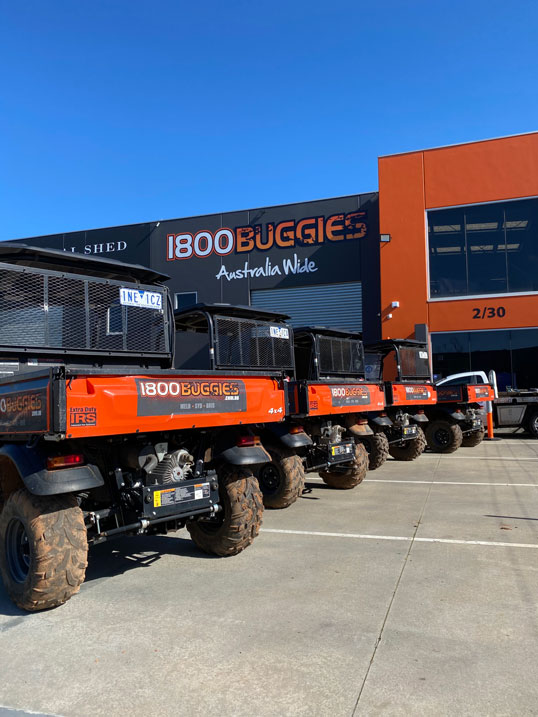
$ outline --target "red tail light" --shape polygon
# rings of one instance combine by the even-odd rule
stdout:
[[[303,426],[298,425],[296,426],[292,426],[289,431],[290,434],[296,434],[304,432],[304,430]]]
[[[420,409],[416,412],[419,414],[423,414],[426,412],[422,409]]]
[[[258,445],[260,444],[260,437],[253,435],[247,435],[245,436],[240,436],[237,441],[237,446],[242,447]]]
[[[71,454],[67,455],[61,456],[56,456],[47,458],[47,466],[48,470],[52,470],[62,468],[75,466],[84,464],[85,460],[83,454]]]

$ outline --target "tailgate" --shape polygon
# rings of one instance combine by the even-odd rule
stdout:
[[[52,375],[49,369],[25,375],[20,374],[4,380],[0,383],[0,434],[42,434],[49,433],[52,429],[53,423],[51,394],[52,390]]]
[[[392,401],[392,405],[396,406],[407,405],[434,405],[437,401],[437,395],[434,387],[427,384],[413,384],[391,383]]]
[[[334,384],[314,383],[308,385],[308,415],[324,415],[376,411],[383,410],[385,403],[384,390],[378,384]]]
[[[68,437],[79,437],[126,434],[130,433],[224,426],[282,421],[285,414],[285,393],[282,384],[272,377],[224,376],[220,372],[217,378],[210,375],[190,376],[175,375],[119,376],[79,376],[69,381],[66,391],[67,427]]]

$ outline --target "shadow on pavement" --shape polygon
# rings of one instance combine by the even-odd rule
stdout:
[[[88,565],[85,582],[118,575],[132,569],[150,567],[165,555],[174,555],[202,560],[207,559],[220,559],[219,556],[210,555],[203,552],[188,538],[165,535],[158,535],[156,536],[137,536],[120,538],[91,547],[88,556]]]

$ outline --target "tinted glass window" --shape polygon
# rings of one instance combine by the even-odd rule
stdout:
[[[538,328],[532,329],[510,331],[511,337],[512,364],[513,382],[511,385],[515,388],[529,388],[538,387]]]
[[[502,205],[493,204],[466,208],[465,213],[465,229],[467,253],[468,279],[468,294],[479,294],[506,293],[507,287],[506,256],[503,225],[504,219],[504,214]]]
[[[538,199],[526,199],[457,208],[428,211],[428,222],[430,296],[435,297],[498,294],[509,292],[538,291]]]
[[[485,331],[436,334],[431,335],[432,342],[434,377],[440,379],[456,373],[475,370],[481,370],[487,374],[492,369],[496,371],[498,388],[502,391],[508,387],[524,389],[538,387],[538,328],[504,331]]]
[[[430,290],[432,296],[445,296],[467,294],[467,277],[463,210],[452,209],[432,212],[428,214],[429,251],[430,269]]]
[[[510,331],[489,331],[487,332],[471,332],[470,337],[471,359],[471,370],[482,370],[487,374],[491,369],[495,370],[497,377],[497,383],[499,390],[505,390],[507,385],[512,385],[510,345]]]
[[[505,213],[506,239],[506,247],[508,270],[508,291],[512,292],[529,291],[538,291],[538,199],[507,203]]]
[[[434,378],[438,379],[446,377],[452,374],[471,370],[470,359],[469,334],[466,332],[457,332],[459,333],[432,334],[433,368]]]

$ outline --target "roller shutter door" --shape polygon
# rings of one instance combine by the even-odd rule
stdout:
[[[283,313],[290,315],[292,325],[297,326],[314,325],[358,331],[362,330],[362,300],[361,281],[348,283],[256,290],[251,291],[251,306]]]

